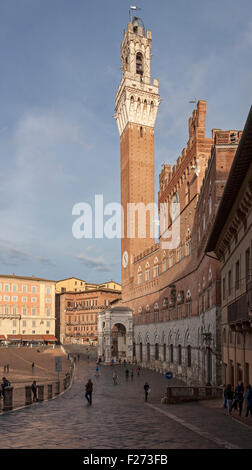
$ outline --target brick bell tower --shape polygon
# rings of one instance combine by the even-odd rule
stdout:
[[[144,238],[130,236],[127,230],[129,217],[127,213],[128,203],[138,204],[142,203],[146,206],[155,201],[154,192],[154,129],[159,103],[159,84],[157,79],[151,80],[151,73],[150,66],[151,62],[152,34],[150,30],[145,31],[144,24],[140,18],[134,17],[132,22],[128,23],[121,45],[122,78],[116,96],[115,117],[117,122],[120,138],[121,188],[121,203],[125,213],[122,219],[122,226],[124,233],[121,243],[121,253],[122,285],[125,287],[130,284],[133,273],[133,262],[134,256],[148,248],[154,244],[154,219],[148,211],[145,224],[146,228],[146,234]],[[135,218],[135,234],[138,235],[138,218],[136,213]],[[150,224],[152,224],[153,233]]]

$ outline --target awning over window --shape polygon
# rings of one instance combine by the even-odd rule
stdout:
[[[43,335],[43,337],[44,341],[51,342],[56,342],[57,340],[57,338],[53,335]]]
[[[7,335],[7,341],[21,341],[22,339],[22,335]]]

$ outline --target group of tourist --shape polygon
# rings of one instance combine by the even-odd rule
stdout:
[[[5,397],[5,392],[6,388],[11,386],[11,384],[5,376],[4,378],[3,376],[2,381],[0,388],[0,397],[3,398]]]
[[[245,392],[243,383],[239,382],[237,386],[236,386],[234,391],[231,383],[224,387],[224,399],[223,406],[227,411],[226,415],[232,415],[232,409],[239,410],[239,416],[242,416],[242,413],[244,400],[246,400],[246,408],[245,417],[252,416],[252,389],[250,383],[246,388],[246,394]]]

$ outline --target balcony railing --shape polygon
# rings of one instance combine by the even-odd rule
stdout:
[[[249,299],[248,293],[246,293],[229,305],[228,306],[228,323],[232,323],[236,322],[249,320],[251,318],[249,314],[250,310]]]

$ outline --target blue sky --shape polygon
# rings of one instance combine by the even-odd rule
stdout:
[[[120,281],[120,240],[75,240],[72,235],[72,206],[79,201],[94,203],[95,194],[104,194],[104,202],[120,202],[120,174],[119,135],[113,118],[115,93],[121,77],[120,65],[120,44],[128,19],[129,2],[124,0],[12,0],[1,0],[0,5],[0,45],[1,63],[0,86],[0,180],[0,273],[10,273],[41,276],[53,279],[76,276],[91,282],[100,282],[110,279]],[[252,100],[252,1],[214,0],[178,0],[174,2],[166,0],[138,0],[138,4],[146,27],[153,30],[152,77],[160,80],[160,94],[162,99],[156,125],[155,152],[156,192],[159,172],[163,162],[173,164],[186,144],[188,137],[188,120],[193,106],[187,102],[195,98],[207,100],[207,131],[209,136],[212,128],[243,128]]]

